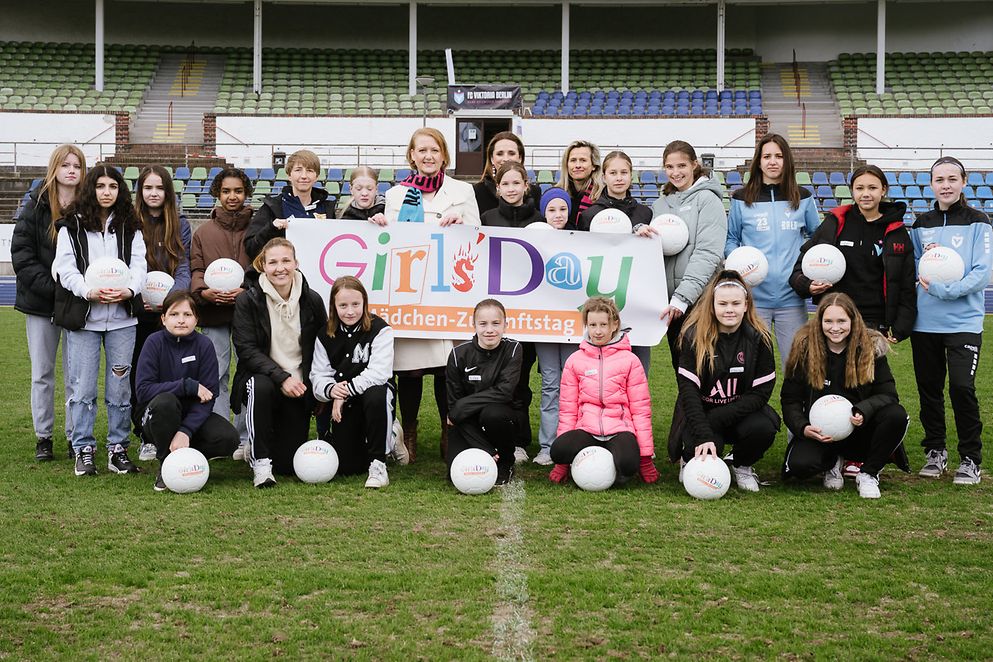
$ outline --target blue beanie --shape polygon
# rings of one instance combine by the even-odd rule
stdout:
[[[557,198],[564,200],[569,210],[569,214],[571,215],[571,211],[572,203],[570,195],[563,189],[556,187],[552,187],[545,191],[541,197],[539,210],[543,217],[545,216],[545,211],[549,203],[553,200]]]

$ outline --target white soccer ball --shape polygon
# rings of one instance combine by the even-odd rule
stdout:
[[[854,427],[850,419],[852,415],[852,403],[845,397],[833,394],[823,396],[814,402],[809,413],[809,419],[810,425],[820,429],[822,435],[831,437],[832,441],[841,441],[848,437],[853,431]]]
[[[918,275],[925,278],[930,282],[949,283],[956,282],[962,279],[965,273],[965,265],[961,256],[951,248],[943,246],[936,246],[924,252],[918,263]]]
[[[497,479],[497,465],[492,455],[480,449],[470,448],[458,454],[453,460],[450,471],[450,477],[455,487],[464,494],[471,495],[477,495],[489,492],[493,487]]]
[[[845,274],[846,266],[846,261],[844,256],[838,248],[830,244],[819,244],[810,248],[804,255],[801,261],[802,274],[813,281],[822,281],[834,284],[840,281]]]
[[[245,271],[237,261],[229,258],[219,258],[209,264],[204,273],[204,281],[208,288],[223,291],[229,291],[239,288],[244,281]]]
[[[555,228],[547,222],[539,221],[528,224],[524,229],[541,231],[544,230],[554,230]]]
[[[740,246],[732,251],[725,260],[725,269],[737,271],[749,286],[754,287],[762,283],[768,274],[769,266],[767,258],[759,249],[751,246]]]
[[[157,271],[152,271],[147,274],[142,292],[142,296],[145,302],[154,307],[161,307],[167,295],[168,295],[175,283],[174,278],[165,272]]]
[[[599,446],[589,446],[578,453],[573,460],[571,467],[571,474],[576,485],[585,491],[601,491],[609,489],[614,483],[616,478],[616,470],[612,454],[606,448]]]
[[[662,242],[663,255],[668,257],[678,254],[686,247],[689,237],[689,230],[684,220],[676,214],[666,213],[655,217],[649,224],[659,232]]]
[[[339,460],[337,452],[330,444],[322,440],[311,440],[300,446],[294,454],[293,463],[294,472],[302,482],[311,484],[326,483],[333,479],[339,467]]]
[[[711,456],[695,457],[685,464],[682,471],[682,481],[684,488],[690,496],[703,500],[715,500],[724,496],[728,491],[731,480],[730,471],[727,464],[721,459]]]
[[[590,225],[590,232],[629,234],[632,232],[632,224],[630,219],[626,213],[616,209],[604,209],[596,214],[592,219]]]
[[[130,283],[130,271],[128,265],[118,258],[102,257],[96,259],[88,266],[84,275],[84,281],[89,289],[120,289],[128,287]]]
[[[190,447],[184,447],[171,452],[162,463],[161,468],[162,479],[168,489],[175,493],[183,494],[199,491],[206,483],[210,473],[209,464],[206,458],[200,451]]]

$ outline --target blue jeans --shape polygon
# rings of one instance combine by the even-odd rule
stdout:
[[[784,374],[788,356],[791,348],[793,339],[796,333],[809,319],[804,305],[798,307],[768,308],[756,307],[756,312],[774,334],[779,351],[780,359]]]
[[[130,389],[129,376],[135,338],[135,326],[99,332],[83,330],[68,332],[69,380],[72,391],[69,406],[72,423],[72,445],[75,452],[86,446],[97,446],[94,434],[98,380],[102,346],[106,354],[105,399],[108,415],[107,448],[117,444],[128,446],[130,429]]]
[[[561,343],[534,343],[539,365],[541,381],[540,416],[539,441],[541,451],[548,451],[556,437],[559,412],[559,393],[563,367],[568,357],[578,350],[578,345]]]

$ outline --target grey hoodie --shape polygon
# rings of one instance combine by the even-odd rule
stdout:
[[[727,232],[727,217],[723,203],[724,188],[718,181],[702,176],[686,191],[673,193],[658,199],[653,205],[653,216],[671,212],[682,218],[688,227],[689,239],[685,248],[677,255],[665,258],[665,270],[669,297],[677,297],[679,301],[673,301],[671,305],[691,305],[697,301],[707,283],[723,262],[723,253]]]

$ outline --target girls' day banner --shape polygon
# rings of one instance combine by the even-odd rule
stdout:
[[[507,308],[507,335],[518,340],[577,343],[582,338],[583,326],[579,309],[588,297],[600,295],[612,298],[621,310],[622,326],[631,327],[630,339],[633,345],[656,345],[667,329],[659,317],[668,300],[660,239],[630,235],[454,225],[447,227],[418,223],[402,223],[381,227],[365,221],[329,221],[296,219],[289,223],[286,236],[296,247],[299,264],[311,287],[327,300],[335,278],[346,275],[358,277],[369,291],[370,310],[390,323],[397,337],[430,338],[468,338],[473,334],[472,309],[480,300],[494,297]]]

